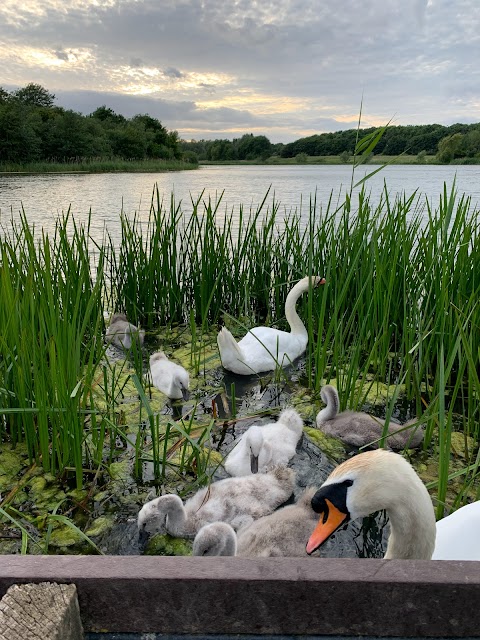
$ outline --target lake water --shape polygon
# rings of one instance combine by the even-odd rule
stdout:
[[[147,220],[154,184],[158,185],[159,192],[168,207],[172,192],[184,211],[191,211],[191,198],[196,200],[203,191],[203,199],[216,202],[223,192],[219,211],[237,211],[240,204],[247,208],[256,208],[271,188],[266,203],[270,209],[274,200],[280,204],[279,214],[283,216],[285,212],[308,212],[310,198],[316,195],[317,205],[325,207],[332,192],[335,203],[342,200],[351,180],[351,165],[284,165],[280,166],[204,166],[197,170],[169,173],[145,173],[0,175],[0,223],[7,225],[12,215],[17,218],[23,205],[30,224],[52,230],[58,214],[71,208],[74,217],[78,222],[86,220],[90,209],[92,210],[92,234],[96,240],[100,240],[106,225],[114,238],[118,237],[120,211],[130,215],[136,211],[141,219]],[[428,200],[433,206],[437,205],[445,182],[449,189],[456,178],[457,191],[471,196],[473,205],[478,207],[480,203],[480,165],[463,166],[392,165],[384,169],[368,180],[367,187],[373,200],[378,200],[385,181],[390,194],[404,193],[408,196],[417,190],[422,201]],[[375,169],[374,164],[356,170],[355,181]]]

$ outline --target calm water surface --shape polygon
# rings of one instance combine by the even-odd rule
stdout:
[[[18,218],[22,205],[31,224],[49,230],[53,229],[56,216],[70,208],[76,221],[86,221],[90,208],[92,212],[92,236],[99,241],[106,226],[114,238],[118,236],[120,211],[130,215],[136,212],[142,220],[147,220],[154,184],[158,185],[159,192],[168,207],[172,192],[184,211],[191,211],[191,197],[195,200],[203,193],[203,200],[217,202],[223,192],[219,212],[238,211],[240,203],[246,208],[256,208],[270,188],[266,204],[270,209],[274,201],[280,204],[280,216],[293,211],[308,213],[310,198],[316,197],[318,205],[325,208],[332,193],[334,203],[342,201],[351,179],[351,166],[345,165],[289,166],[206,166],[197,170],[171,173],[146,173],[7,175],[0,176],[0,223],[7,225],[12,216]],[[408,196],[417,191],[422,203],[427,199],[436,207],[445,182],[449,189],[455,179],[459,193],[471,196],[473,205],[480,205],[480,166],[425,166],[397,165],[385,168],[366,183],[374,203],[379,198],[385,181],[390,194],[404,193]],[[355,172],[357,181],[376,167],[370,165]]]

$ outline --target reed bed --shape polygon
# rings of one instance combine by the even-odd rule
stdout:
[[[2,441],[26,442],[30,458],[57,475],[73,467],[78,488],[84,484],[84,467],[98,468],[112,458],[111,442],[119,435],[128,439],[127,426],[119,424],[117,406],[121,378],[107,368],[102,337],[104,306],[123,312],[150,332],[178,325],[188,327],[192,336],[192,371],[199,376],[205,369],[205,351],[211,344],[212,329],[225,322],[237,336],[256,324],[272,324],[285,329],[284,302],[293,282],[307,274],[324,275],[327,285],[304,296],[297,307],[310,333],[303,384],[317,394],[324,383],[336,378],[343,407],[361,408],[370,388],[381,381],[396,389],[386,401],[389,416],[402,390],[426,428],[425,448],[438,454],[440,473],[435,487],[441,516],[451,472],[451,434],[458,431],[465,437],[466,451],[458,504],[478,488],[480,409],[479,357],[480,351],[480,241],[478,215],[468,199],[445,189],[436,208],[414,195],[390,199],[386,186],[382,199],[374,205],[363,188],[354,202],[349,196],[340,207],[311,200],[308,214],[281,217],[278,204],[267,195],[259,208],[227,213],[200,194],[186,213],[173,198],[166,205],[154,190],[148,224],[121,216],[121,241],[117,246],[107,234],[101,247],[95,244],[95,273],[91,271],[92,244],[87,226],[70,225],[68,218],[59,219],[54,236],[36,236],[24,215],[13,231],[1,238],[0,290],[3,304],[0,309],[0,434]],[[142,408],[131,443],[137,472],[145,460],[151,461],[156,479],[164,478],[168,464],[181,474],[187,469],[203,477],[210,461],[204,450],[212,425],[198,430],[192,420],[161,427],[144,390],[142,357],[137,354],[130,380],[135,385]],[[100,406],[97,400],[99,389],[105,402]]]

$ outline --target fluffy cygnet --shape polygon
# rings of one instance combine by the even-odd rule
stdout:
[[[133,341],[138,341],[138,345],[141,347],[144,342],[145,331],[129,322],[125,314],[121,313],[116,313],[111,318],[110,323],[106,331],[106,341],[112,343],[119,348],[130,349]]]
[[[270,513],[288,499],[293,492],[295,477],[293,470],[280,466],[274,468],[266,474],[259,474],[236,478],[229,478],[212,483],[209,487],[200,490],[183,504],[177,495],[167,495],[152,500],[144,505],[138,515],[137,522],[141,540],[155,533],[168,533],[177,537],[193,537],[204,524],[219,521],[228,522],[235,529],[248,525],[254,520]]]
[[[203,526],[195,538],[193,545],[193,556],[213,556],[220,555],[225,556],[258,557],[306,557],[305,545],[318,521],[318,515],[312,510],[311,501],[317,488],[308,488],[300,497],[296,504],[287,506],[257,520],[247,527],[240,529],[236,534],[231,526],[225,523],[217,522]]]
[[[233,476],[241,476],[259,472],[264,474],[269,466],[277,464],[286,465],[295,454],[297,444],[303,434],[303,421],[299,414],[292,407],[282,411],[277,422],[261,426],[253,425],[244,433],[226,459],[224,465],[227,472]]]
[[[162,350],[151,355],[150,360],[150,370],[153,385],[171,399],[182,399],[187,400],[189,396],[188,390],[189,388],[189,375],[184,367],[173,362],[167,358]]]
[[[319,412],[316,418],[317,427],[327,435],[337,437],[346,443],[356,447],[364,446],[369,444],[373,447],[378,447],[377,441],[381,438],[385,423],[383,419],[375,417],[363,412],[346,411],[339,413],[339,398],[337,389],[329,384],[321,389],[321,397],[327,406]],[[388,434],[385,441],[387,447],[396,450],[400,450],[406,447],[415,448],[421,445],[424,435],[423,429],[419,426],[415,426],[418,420],[414,419],[402,425],[390,420],[388,428]]]

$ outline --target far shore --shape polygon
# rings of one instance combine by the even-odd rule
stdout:
[[[194,162],[184,162],[180,160],[107,160],[64,162],[47,162],[29,163],[24,165],[14,164],[0,164],[0,175],[64,173],[73,174],[104,173],[148,173],[171,172],[197,169],[201,166],[226,165],[251,166],[278,165],[353,165],[353,156],[348,159],[343,156],[311,156],[288,158],[273,156],[265,159],[241,160],[199,160],[198,164]],[[420,156],[416,155],[388,156],[384,155],[372,155],[366,164],[375,165],[389,164],[402,165],[453,165],[480,164],[480,158],[458,159],[449,163],[440,162],[435,155]]]

